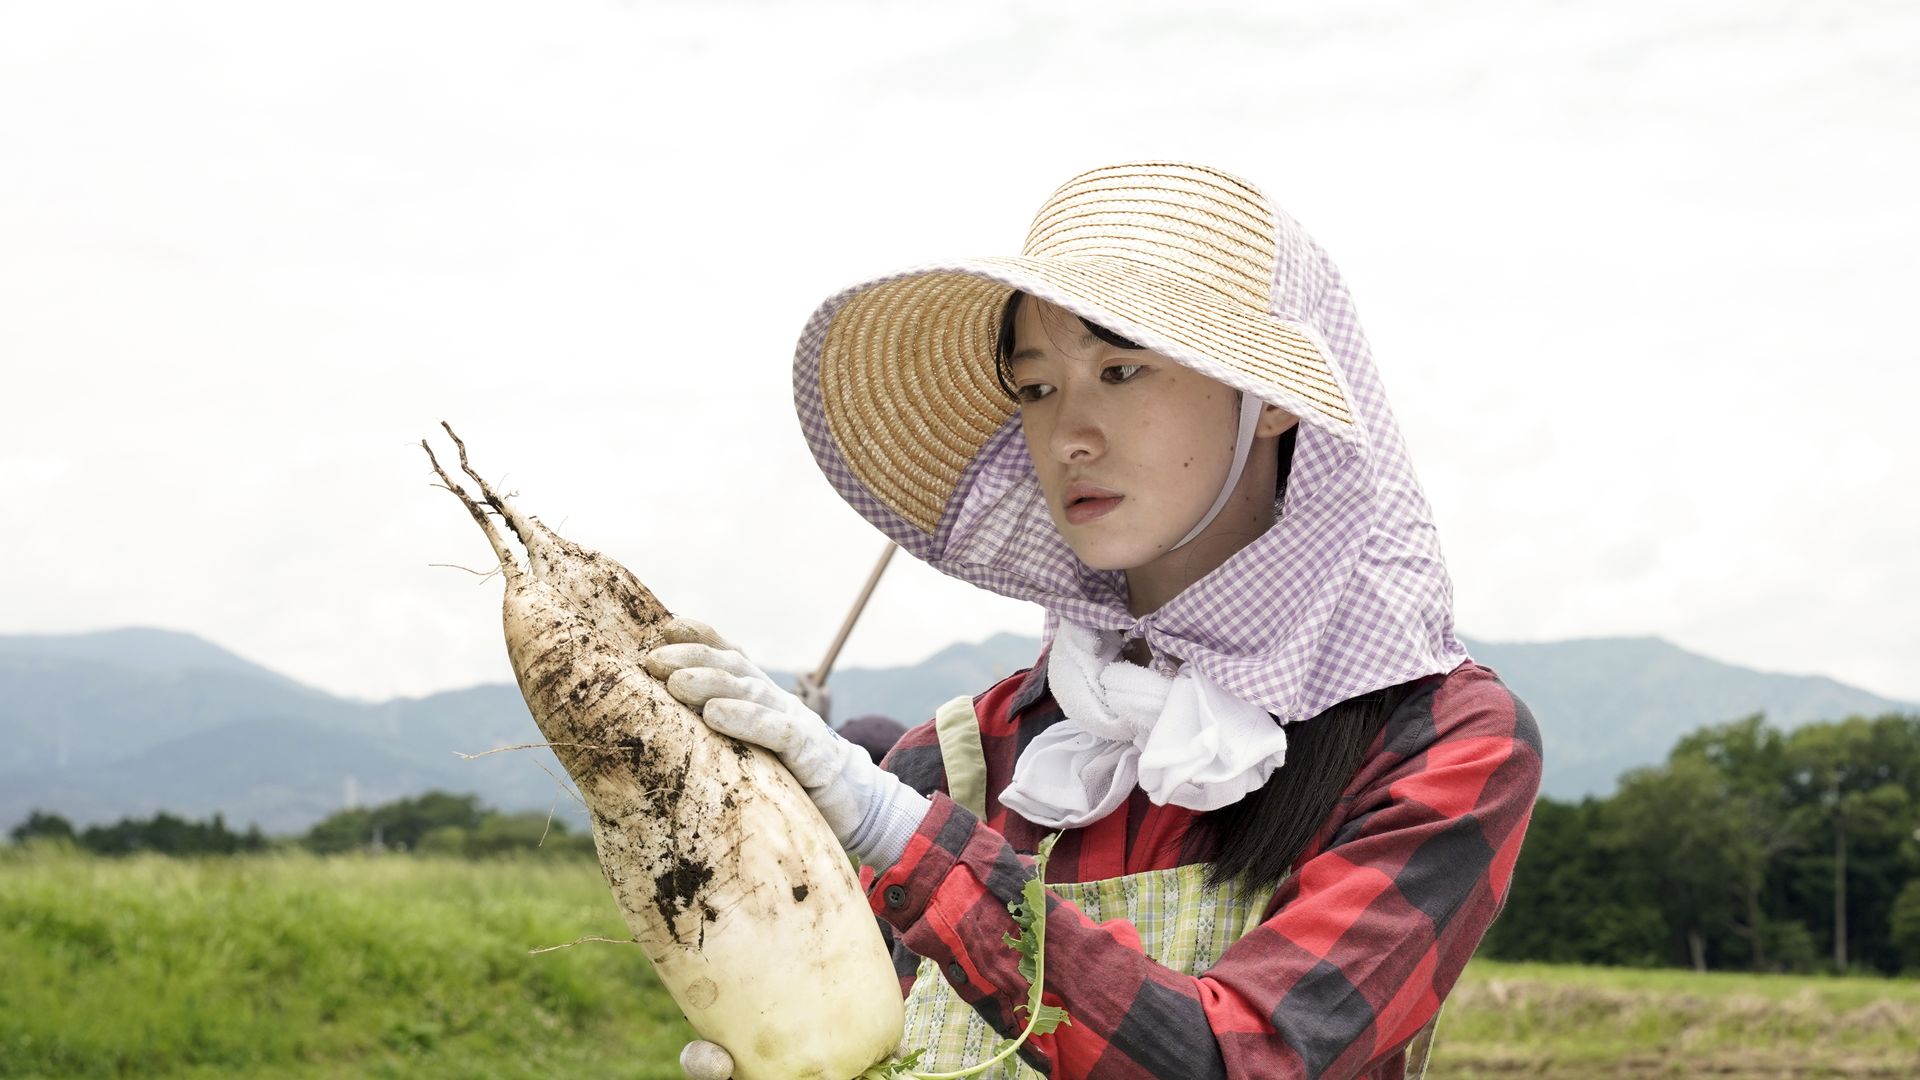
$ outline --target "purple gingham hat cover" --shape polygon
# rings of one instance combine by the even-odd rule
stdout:
[[[1182,657],[1215,683],[1287,723],[1312,717],[1341,700],[1455,667],[1467,657],[1453,630],[1451,585],[1426,499],[1417,481],[1348,292],[1331,260],[1292,219],[1275,209],[1277,257],[1271,313],[1310,327],[1329,355],[1352,412],[1352,427],[1321,423],[1298,407],[1299,399],[1243,371],[1198,359],[1189,367],[1302,415],[1283,504],[1273,527],[1157,610],[1137,618],[1128,611],[1124,573],[1087,568],[1060,537],[1045,506],[1016,415],[991,436],[964,470],[931,535],[902,518],[861,483],[829,432],[820,379],[822,350],[835,314],[852,296],[881,283],[921,274],[957,271],[1001,282],[1071,307],[1080,305],[985,259],[916,267],[852,287],[827,300],[810,319],[797,346],[794,374],[796,408],[803,432],[823,474],[849,504],[903,549],[952,577],[1047,609],[1049,632],[1058,618],[1145,638],[1158,657]]]

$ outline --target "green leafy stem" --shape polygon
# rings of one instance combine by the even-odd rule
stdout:
[[[1018,970],[1029,982],[1028,1000],[1016,1009],[1027,1013],[1027,1023],[1018,1037],[1000,1041],[987,1061],[958,1071],[927,1073],[912,1069],[925,1050],[915,1050],[904,1058],[874,1065],[856,1080],[955,1080],[980,1074],[1010,1057],[1033,1035],[1047,1035],[1070,1020],[1064,1009],[1042,1003],[1046,917],[1045,866],[1058,834],[1043,838],[1034,855],[1034,874],[1024,885],[1021,894],[1007,905],[1020,936],[1004,935],[1003,941],[1020,955]]]

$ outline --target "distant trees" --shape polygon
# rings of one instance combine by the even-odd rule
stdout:
[[[34,840],[75,841],[76,837],[73,826],[63,817],[34,810],[23,823],[11,830],[10,837],[16,844]]]
[[[145,852],[170,855],[231,854],[264,850],[270,842],[254,825],[242,833],[230,830],[219,813],[204,822],[186,820],[161,811],[150,819],[125,818],[111,825],[89,827],[78,832],[64,817],[34,810],[24,822],[9,832],[16,844],[34,840],[68,842],[99,855],[122,855]]]
[[[1910,970],[1920,970],[1920,878],[1908,882],[1896,899],[1891,914],[1891,936],[1905,967]]]
[[[461,855],[476,858],[534,851],[565,855],[592,855],[594,851],[590,834],[570,832],[564,822],[542,810],[512,813],[488,813],[472,828],[443,827],[427,833],[422,839],[419,850],[424,854]]]
[[[440,828],[468,829],[478,824],[485,813],[475,795],[456,795],[438,791],[431,791],[418,797],[406,798],[372,807],[347,809],[334,813],[313,826],[301,840],[303,846],[320,853],[387,848],[410,850],[417,848],[425,834]]]
[[[569,831],[564,822],[544,812],[501,813],[484,808],[475,796],[432,791],[372,807],[344,810],[327,817],[297,838],[268,839],[253,825],[241,834],[230,830],[219,813],[204,822],[190,821],[162,812],[149,819],[124,819],[113,824],[77,830],[65,817],[36,810],[8,833],[16,844],[33,841],[65,843],[96,854],[117,856],[146,852],[168,855],[238,854],[263,851],[277,845],[291,844],[321,854],[375,851],[394,851],[482,858],[522,851],[570,855],[592,854],[592,841],[586,833]]]
[[[1895,716],[1871,722],[1860,718],[1798,730],[1791,737],[1793,812],[1811,851],[1826,847],[1823,858],[1809,861],[1826,863],[1831,884],[1831,947],[1835,967],[1844,970],[1848,965],[1850,938],[1858,933],[1869,947],[1886,943],[1893,900],[1915,868],[1900,865],[1899,851],[1920,825],[1920,810],[1914,799],[1920,788],[1920,717],[1905,725]],[[1849,913],[1857,910],[1865,924],[1849,931]],[[1858,885],[1850,899],[1850,881]]]
[[[373,807],[340,811],[317,823],[300,841],[303,846],[318,853],[389,849],[422,853],[479,857],[521,851],[538,851],[560,854],[591,853],[591,839],[586,833],[570,833],[563,821],[544,812],[501,813],[483,808],[476,797],[435,791]]]
[[[1627,772],[1612,797],[1571,803],[1539,799],[1506,909],[1489,934],[1484,951],[1501,958],[1762,970],[1920,970],[1920,716],[1888,715],[1808,725],[1785,734],[1768,727],[1759,715],[1701,729],[1680,740],[1664,765]]]

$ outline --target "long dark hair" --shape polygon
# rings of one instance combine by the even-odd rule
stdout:
[[[1288,727],[1287,761],[1262,788],[1229,806],[1205,815],[1188,837],[1188,857],[1210,860],[1209,879],[1217,884],[1238,878],[1258,887],[1278,882],[1317,834],[1389,716],[1406,697],[1411,684],[1401,684],[1337,703],[1313,718]],[[1010,295],[1001,312],[996,349],[995,377],[1009,397],[1016,397],[1010,371],[1016,315],[1025,294],[1016,290]],[[1295,445],[1297,425],[1280,438],[1275,502],[1283,506]],[[1139,349],[1143,347],[1080,316],[1081,324],[1098,339],[1117,348]]]
[[[1191,857],[1211,859],[1207,878],[1216,885],[1238,878],[1256,887],[1278,884],[1318,833],[1389,717],[1407,697],[1412,684],[1399,684],[1337,703],[1311,719],[1289,725],[1285,762],[1261,789],[1231,805],[1204,815],[1189,834],[1187,851]]]

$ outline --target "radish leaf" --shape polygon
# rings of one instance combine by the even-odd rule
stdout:
[[[1003,935],[1004,942],[1019,954],[1018,971],[1030,983],[1027,1000],[1015,1010],[1027,1014],[1027,1022],[1019,1037],[997,1043],[987,1061],[958,1071],[935,1073],[918,1073],[911,1068],[924,1051],[916,1050],[906,1058],[869,1068],[858,1080],[958,1080],[981,1073],[1012,1055],[1030,1036],[1048,1034],[1071,1020],[1063,1008],[1042,1003],[1047,897],[1044,882],[1045,867],[1058,834],[1043,838],[1034,855],[1034,874],[1024,885],[1020,895],[1007,905],[1020,936]]]

